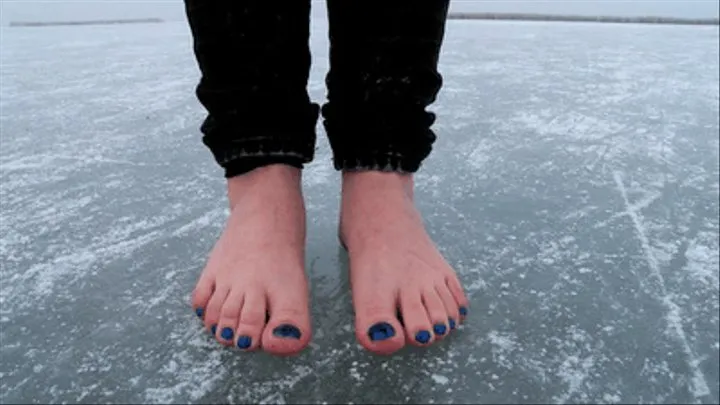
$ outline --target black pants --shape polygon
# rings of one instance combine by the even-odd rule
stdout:
[[[202,76],[195,94],[209,113],[201,127],[204,143],[211,151],[228,178],[268,164],[282,163],[300,167],[313,159],[316,139],[315,129],[320,110],[319,105],[311,101],[306,89],[311,60],[309,45],[310,0],[277,1],[273,0],[185,0],[186,11],[194,41],[194,51]],[[425,109],[435,100],[442,83],[437,67],[444,32],[449,0],[388,1],[327,0],[330,44],[330,70],[326,78],[328,102],[321,108],[336,170],[378,170],[413,173],[429,154],[436,137],[431,128],[436,116]]]

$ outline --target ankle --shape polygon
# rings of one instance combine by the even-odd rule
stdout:
[[[402,189],[408,197],[412,200],[414,196],[414,181],[413,174],[405,173],[374,171],[344,171],[342,174],[342,186],[343,198],[348,197],[353,194],[356,189],[363,193],[385,192],[395,190]]]
[[[347,248],[355,251],[374,250],[383,249],[376,242],[383,244],[384,239],[375,237],[379,234],[388,235],[389,228],[394,228],[390,233],[402,239],[403,235],[399,233],[410,220],[414,223],[422,220],[414,205],[413,198],[413,178],[411,174],[406,174],[366,171],[368,172],[344,172],[338,232],[341,240]]]
[[[244,174],[232,177],[227,179],[227,191],[231,211],[241,200],[250,195],[267,194],[286,194],[289,192],[299,192],[301,187],[301,170],[292,166],[281,164],[275,164],[261,167]]]

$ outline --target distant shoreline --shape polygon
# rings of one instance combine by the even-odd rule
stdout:
[[[487,20],[512,21],[584,22],[640,24],[681,25],[692,25],[715,26],[720,25],[720,19],[716,18],[690,19],[692,18],[656,17],[649,16],[639,17],[601,16],[561,15],[522,13],[499,13],[477,12],[451,12],[447,15],[449,20]],[[166,22],[158,18],[145,18],[143,19],[87,20],[83,21],[17,21],[8,23],[10,27],[35,27],[58,26],[101,25],[126,24],[159,23]]]
[[[163,19],[153,18],[147,18],[143,19],[133,19],[111,20],[98,20],[76,21],[64,21],[32,22],[11,22],[8,26],[15,27],[35,27],[81,25],[99,25],[122,24],[154,23],[163,23]]]
[[[541,21],[580,22],[615,23],[644,24],[690,25],[720,25],[720,18],[697,19],[668,17],[653,17],[649,16],[643,17],[598,16],[564,15],[528,14],[530,13],[496,13],[474,12],[450,12],[447,19],[456,20],[488,20]]]

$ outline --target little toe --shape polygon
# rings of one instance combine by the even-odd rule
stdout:
[[[256,289],[245,294],[240,313],[239,320],[235,333],[235,344],[239,349],[247,351],[254,351],[260,346],[261,336],[266,324],[266,297],[262,290]]]
[[[201,319],[203,319],[210,299],[213,294],[214,286],[214,279],[210,277],[203,275],[198,281],[196,286],[192,294],[191,303],[194,313]]]
[[[270,297],[269,308],[270,318],[262,335],[262,344],[263,350],[276,355],[296,355],[309,344],[312,334],[310,324],[309,309],[305,299],[287,290],[283,290]]]
[[[422,299],[427,311],[428,315],[432,324],[433,331],[436,340],[440,340],[444,338],[450,330],[448,322],[448,315],[443,302],[435,289],[428,289],[423,292]]]
[[[433,341],[432,325],[425,306],[422,301],[421,295],[419,289],[409,288],[400,292],[400,305],[406,333],[406,339],[407,343],[417,346],[425,346],[430,345]]]
[[[458,319],[461,321],[466,317],[468,312],[469,302],[459,281],[456,275],[452,275],[447,277],[446,282],[447,287],[454,299],[457,305],[460,318]]]
[[[220,314],[220,318],[217,324],[219,332],[216,336],[220,343],[227,346],[232,346],[234,342],[235,333],[238,325],[244,296],[244,292],[240,288],[236,288],[231,290],[224,303]]]

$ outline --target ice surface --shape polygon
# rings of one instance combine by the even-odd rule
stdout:
[[[0,397],[0,402],[95,402],[440,403],[579,403],[714,403],[719,400],[718,273],[718,28],[626,25],[451,21],[441,61],[445,84],[436,106],[439,142],[418,177],[418,199],[433,236],[461,276],[472,302],[469,322],[449,339],[425,351],[411,349],[393,358],[370,357],[355,344],[345,256],[335,240],[339,177],[330,167],[330,149],[321,135],[316,159],[305,173],[309,226],[308,262],[316,337],[311,348],[297,359],[277,359],[261,354],[245,355],[221,348],[204,333],[188,305],[188,296],[227,213],[221,174],[197,133],[204,113],[193,95],[198,76],[186,24],[1,29],[0,176],[2,227],[0,234]],[[309,87],[314,100],[323,100],[327,58],[326,23],[313,21],[314,66]]]

